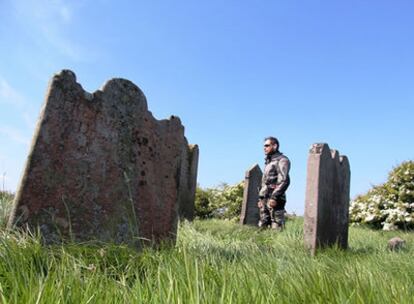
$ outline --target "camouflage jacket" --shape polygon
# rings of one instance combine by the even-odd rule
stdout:
[[[277,200],[282,200],[286,201],[286,197],[285,193],[290,183],[289,171],[290,169],[290,162],[288,158],[278,151],[272,154],[267,156],[265,160],[265,165],[261,188],[259,194],[260,199],[267,199],[269,198]]]

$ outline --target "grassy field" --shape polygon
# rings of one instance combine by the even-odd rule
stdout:
[[[125,247],[110,245],[94,246],[86,244],[79,245],[71,244],[53,247],[43,247],[37,238],[3,231],[0,236],[0,303],[7,303],[414,303],[414,233],[372,231],[368,229],[350,227],[350,250],[344,251],[334,248],[321,252],[315,257],[310,257],[303,247],[303,220],[299,218],[288,222],[286,231],[278,234],[268,231],[260,231],[253,227],[244,227],[224,221],[212,220],[181,224],[176,246],[166,245],[158,250],[146,249],[139,254]],[[408,242],[406,248],[399,252],[391,252],[386,249],[387,240],[397,234]]]

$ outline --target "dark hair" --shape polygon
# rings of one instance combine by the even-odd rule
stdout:
[[[266,137],[264,140],[264,141],[269,140],[273,143],[271,144],[276,144],[277,146],[277,150],[279,150],[279,143],[278,139],[272,136],[268,136],[270,137]]]

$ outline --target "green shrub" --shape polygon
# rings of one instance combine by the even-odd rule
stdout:
[[[388,181],[381,185],[375,186],[365,194],[359,196],[351,202],[350,209],[350,221],[356,223],[364,223],[376,228],[381,228],[384,230],[389,230],[414,228],[414,161],[407,161],[394,168],[389,174]]]
[[[212,213],[214,209],[213,204],[213,198],[214,192],[213,194],[214,189],[205,189],[205,190],[199,187],[196,188],[195,203],[195,216],[200,219],[205,219],[210,218],[212,217]]]
[[[195,216],[202,219],[209,218],[216,218],[225,219],[233,221],[238,221],[240,218],[243,196],[244,186],[244,181],[234,185],[229,185],[224,183],[214,188],[202,189],[198,187],[196,191],[195,208]]]
[[[12,193],[4,191],[0,191],[0,227],[5,227],[8,221],[10,214],[14,197]]]

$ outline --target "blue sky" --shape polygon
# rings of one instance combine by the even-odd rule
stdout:
[[[0,161],[1,187],[12,191],[16,190],[48,83],[53,74],[64,68],[73,70],[84,88],[92,92],[100,88],[107,79],[118,77],[129,79],[139,86],[146,95],[150,109],[156,118],[162,119],[174,114],[182,119],[189,142],[200,145],[199,175],[198,180],[202,187],[210,187],[225,182],[232,184],[242,180],[247,169],[255,163],[263,164],[262,144],[264,136],[273,135],[280,139],[282,151],[291,159],[292,165],[287,210],[303,214],[306,179],[306,165],[310,144],[323,141],[349,158],[351,167],[351,197],[367,191],[372,185],[384,182],[390,170],[404,160],[413,159],[414,151],[414,17],[414,2],[410,1],[214,1],[130,1],[0,0]]]

